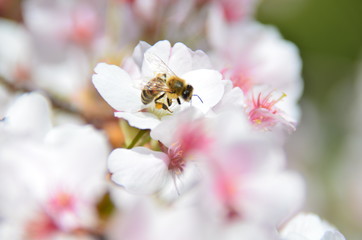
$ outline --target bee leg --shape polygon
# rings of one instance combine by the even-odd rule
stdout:
[[[155,98],[154,102],[156,103],[157,101],[165,96],[165,93],[162,94],[156,98]]]
[[[168,98],[167,97],[167,102],[169,107],[170,107],[172,103],[172,99]]]
[[[181,104],[181,102],[179,98],[177,98],[177,101],[180,106]]]
[[[167,77],[166,73],[165,73],[161,75],[163,76],[162,77],[165,82],[167,78]]]
[[[161,109],[161,108],[170,112],[171,114],[172,112],[167,106],[167,105],[161,102],[158,102],[158,100],[159,100],[165,96],[165,93],[162,94],[156,98],[155,97],[154,104],[155,102],[155,106],[157,109]],[[169,101],[169,99],[166,100]],[[171,102],[172,104],[172,101]]]
[[[174,113],[164,104],[162,104],[162,108],[165,110],[169,111],[170,113]]]
[[[155,106],[157,109],[161,109],[161,108],[170,112],[171,113],[173,113],[167,106],[166,104],[159,102],[155,102]]]

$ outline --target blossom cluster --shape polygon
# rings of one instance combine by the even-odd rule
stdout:
[[[302,176],[288,167],[284,144],[297,128],[300,115],[299,100],[302,92],[301,63],[297,46],[283,39],[276,28],[259,23],[252,17],[258,2],[254,0],[202,0],[183,1],[179,0],[89,1],[45,1],[25,0],[22,6],[24,25],[0,18],[0,39],[5,42],[0,45],[0,103],[1,109],[0,133],[0,239],[133,239],[152,240],[173,239],[344,240],[343,234],[314,214],[301,213],[305,198],[305,183]]]

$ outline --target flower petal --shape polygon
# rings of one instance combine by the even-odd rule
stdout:
[[[211,69],[212,67],[210,60],[207,54],[201,50],[197,50],[193,52],[191,52],[192,56],[192,70],[203,69]]]
[[[138,45],[135,48],[132,57],[137,65],[140,66],[142,65],[143,60],[144,56],[144,52],[152,46],[146,42],[142,41],[140,41]]]
[[[32,43],[30,35],[25,27],[21,24],[15,23],[15,21],[7,20],[5,18],[1,18],[0,23],[0,37],[1,41],[0,50],[0,57],[1,61],[0,68],[0,75],[4,77],[8,80],[13,80],[17,71],[21,67],[30,68],[30,62],[32,54]]]
[[[171,45],[169,41],[165,40],[158,42],[154,45],[145,51],[157,56],[159,58],[166,64],[168,64],[169,59],[171,50]],[[142,75],[146,77],[150,77],[151,78],[155,76],[155,72],[156,73],[160,72],[158,70],[157,64],[153,64],[144,59],[142,66]]]
[[[246,215],[258,221],[270,221],[274,224],[278,225],[287,219],[298,210],[299,210],[303,203],[305,192],[305,188],[303,180],[297,173],[286,171],[274,174],[258,174],[258,176],[254,176],[246,180],[247,183],[242,191],[246,193],[243,204],[241,203],[240,209],[248,209]]]
[[[201,178],[200,168],[197,164],[193,162],[189,162],[185,168],[182,174],[183,175],[170,175],[168,180],[163,189],[161,190],[160,195],[163,199],[168,201],[171,202],[175,200],[181,195],[183,195],[193,188]]]
[[[222,75],[218,72],[214,70],[202,69],[191,71],[181,76],[182,78],[186,80],[188,84],[192,85],[194,89],[194,95],[197,95],[199,97],[193,97],[192,101],[192,105],[200,109],[205,113],[212,107],[216,105],[221,99],[224,93],[224,85],[222,81]]]
[[[225,91],[223,96],[219,103],[214,107],[213,106],[213,110],[217,113],[230,109],[232,107],[236,107],[240,108],[244,107],[245,103],[244,95],[241,89],[237,87],[233,88],[231,81],[227,80],[222,80],[225,85]]]
[[[153,114],[146,112],[129,113],[127,112],[115,112],[115,116],[127,120],[130,126],[140,129],[152,129],[157,126],[160,122],[160,120]]]
[[[141,101],[141,90],[134,87],[132,80],[126,72],[117,66],[104,63],[99,63],[95,68],[96,75],[95,73],[92,78],[93,83],[100,94],[107,102],[110,105],[115,109],[119,111],[136,112],[142,109],[143,105]]]
[[[7,128],[14,133],[18,133],[26,135],[30,135],[34,137],[43,137],[50,129],[52,125],[50,117],[50,109],[48,101],[41,95],[37,93],[32,93],[28,94],[25,94],[19,97],[11,107],[6,114],[6,120]]]
[[[169,60],[168,65],[168,66],[177,76],[181,76],[183,74],[192,70],[192,60],[191,53],[190,49],[183,44],[181,43],[176,43],[172,48],[172,53]]]
[[[161,142],[168,147],[170,147],[178,141],[177,136],[179,131],[184,127],[190,125],[194,122],[201,118],[204,115],[198,109],[191,107],[184,111],[178,112],[171,116],[163,117],[162,122],[153,128],[150,133],[152,138]]]
[[[67,124],[66,125],[58,126],[52,129],[46,136],[44,142],[48,149],[52,149],[51,154],[53,155],[52,162],[57,166],[53,171],[53,176],[60,180],[64,186],[79,188],[78,193],[88,199],[94,199],[100,197],[106,189],[105,182],[103,181],[105,173],[107,172],[105,160],[109,153],[109,149],[107,140],[105,136],[91,126],[82,126]],[[46,160],[51,161],[51,159]]]
[[[163,153],[154,151],[141,147],[137,147],[131,150],[127,149],[117,149],[112,152],[108,160],[108,167],[112,175],[112,180],[123,187],[127,192],[138,194],[151,194],[157,192],[164,184],[168,177],[168,169],[165,161],[168,157]]]

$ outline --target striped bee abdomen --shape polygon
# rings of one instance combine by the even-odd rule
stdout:
[[[162,77],[156,77],[147,82],[142,91],[141,97],[142,101],[142,103],[146,105],[148,104],[157,96],[162,92],[166,91],[167,89],[166,81],[165,80],[163,74]]]
[[[142,103],[146,105],[150,103],[160,92],[159,91],[151,90],[144,89],[143,91],[142,89],[141,100],[142,98]]]

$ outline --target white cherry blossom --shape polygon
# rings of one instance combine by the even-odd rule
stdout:
[[[151,129],[158,125],[165,116],[172,115],[170,112],[163,109],[157,109],[153,101],[149,105],[144,105],[141,100],[141,93],[144,85],[158,74],[164,72],[154,64],[144,58],[144,53],[154,55],[162,61],[176,75],[184,80],[193,87],[193,94],[195,95],[190,102],[181,101],[181,105],[174,99],[169,109],[174,113],[181,111],[191,105],[201,110],[205,113],[218,103],[223,95],[224,89],[220,73],[210,69],[210,64],[206,54],[201,51],[192,51],[181,43],[176,43],[172,48],[168,41],[159,41],[153,47],[143,42],[137,45],[132,58],[127,59],[124,64],[123,69],[117,66],[100,63],[96,66],[93,78],[93,82],[101,96],[117,111],[114,116],[126,119],[131,126],[142,129]]]

